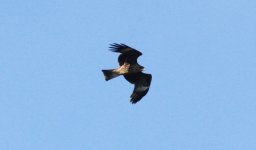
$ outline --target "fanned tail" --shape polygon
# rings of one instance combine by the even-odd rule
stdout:
[[[102,70],[103,73],[105,77],[106,82],[107,81],[114,78],[119,76],[119,74],[118,74],[114,72],[113,73],[114,69],[110,69],[108,70]]]

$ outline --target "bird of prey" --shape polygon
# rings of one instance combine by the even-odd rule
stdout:
[[[141,100],[147,93],[149,89],[151,82],[152,76],[151,74],[147,74],[142,72],[144,68],[144,67],[140,65],[137,62],[137,58],[143,54],[139,51],[126,45],[121,43],[122,44],[120,44],[115,43],[110,45],[110,50],[114,52],[121,53],[118,58],[119,66],[120,67],[116,69],[102,70],[102,71],[105,77],[106,82],[107,81],[118,76],[123,75],[126,80],[132,84],[134,84],[134,89],[132,94],[130,97],[130,101],[133,105],[134,104]]]

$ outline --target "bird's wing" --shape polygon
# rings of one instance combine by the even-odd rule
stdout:
[[[119,44],[115,43],[110,45],[110,50],[114,52],[118,52],[121,53],[119,57],[118,56],[118,61],[120,66],[124,64],[124,62],[126,62],[130,64],[137,64],[137,58],[141,55],[143,54],[139,51],[124,44]]]
[[[151,82],[152,78],[152,76],[151,74],[147,74],[140,72],[140,73],[124,75],[125,79],[131,83],[136,85],[135,86],[133,92],[131,96],[131,103],[135,104],[136,103],[144,97],[147,93],[150,87]]]
[[[136,84],[134,83],[138,82],[138,80],[140,80],[141,75],[138,75],[142,72],[138,73],[134,73],[128,74],[123,75],[126,80],[132,84]]]

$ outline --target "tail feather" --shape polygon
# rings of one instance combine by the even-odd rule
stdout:
[[[120,75],[112,71],[115,69],[110,69],[108,70],[102,70],[103,73],[105,77],[106,82],[107,81],[116,77]]]

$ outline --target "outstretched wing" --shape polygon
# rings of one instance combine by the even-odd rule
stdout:
[[[147,93],[150,87],[151,82],[152,78],[152,76],[151,74],[147,74],[140,72],[140,73],[124,75],[125,79],[131,83],[136,85],[135,86],[133,92],[131,96],[131,98],[130,102],[134,104],[136,103],[144,97]]]
[[[141,52],[126,45],[121,43],[122,44],[120,44],[115,43],[110,45],[110,50],[114,52],[118,52],[122,54],[118,57],[118,61],[120,66],[124,64],[124,62],[126,62],[133,65],[133,64],[137,64],[137,58],[141,55],[143,54]]]

